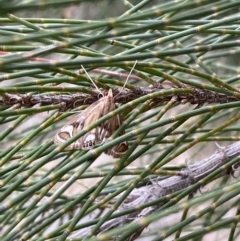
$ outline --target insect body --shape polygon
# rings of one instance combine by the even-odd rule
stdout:
[[[79,114],[75,116],[65,125],[61,128],[55,136],[54,141],[55,145],[59,145],[66,141],[83,129],[92,124],[100,118],[105,115],[117,108],[113,96],[112,89],[109,88],[108,95],[103,97],[88,107]],[[76,141],[70,144],[65,150],[79,149],[88,150],[93,148],[97,145],[103,144],[119,127],[122,123],[121,116],[117,115],[112,117],[87,133]],[[107,150],[105,153],[114,157],[115,158],[121,157],[128,149],[128,145],[127,141],[115,146],[111,149]]]

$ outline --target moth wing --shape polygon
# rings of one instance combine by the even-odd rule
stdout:
[[[120,158],[128,149],[128,142],[127,141],[120,143],[120,144],[113,147],[113,148],[106,151],[105,152],[105,153],[114,157],[115,158]],[[107,137],[110,137],[114,132],[116,130],[122,125],[122,123],[120,115],[117,115],[113,117],[111,122],[111,126],[109,126],[109,136]],[[120,136],[126,133],[123,131],[118,135]]]
[[[121,144],[115,146],[111,149],[107,150],[105,153],[108,155],[110,155],[114,157],[115,158],[121,158],[125,153],[128,149],[128,144],[127,142],[124,142],[120,143]]]
[[[108,131],[109,124],[111,127],[111,122],[112,118],[110,118],[110,119],[104,122],[99,126],[89,131],[83,138],[83,142],[82,149],[90,149],[94,148],[95,145],[104,143],[108,135],[109,129]],[[93,123],[97,121],[100,118],[104,116],[115,109],[116,107],[112,96],[112,92],[110,89],[109,92],[107,96],[102,98],[101,101],[97,107],[93,110],[93,114],[88,116],[86,123]]]
[[[96,102],[92,104],[80,113],[67,122],[60,130],[56,135],[54,139],[54,143],[58,145],[68,140],[77,133],[91,124],[95,122],[101,117],[108,113],[108,107],[105,107],[109,100],[109,96],[107,96],[102,98]],[[97,144],[103,142],[104,140],[101,141],[101,134],[104,123],[99,127],[97,127],[91,130],[83,136],[76,141],[69,145],[66,149],[70,150],[73,149],[87,149],[85,150],[91,149]]]
[[[116,109],[116,107],[111,88],[106,96],[102,98],[88,107],[79,114],[74,117],[65,125],[64,125],[56,135],[54,139],[55,144],[61,144],[69,139],[73,136],[78,132],[86,128],[93,123],[103,116]],[[66,149],[70,150],[73,149],[92,149],[97,144],[102,143],[116,131],[122,123],[121,120],[120,115],[116,115],[104,122],[99,126],[91,130],[81,137],[76,141],[68,146]],[[123,142],[109,150],[105,152],[105,153],[114,157],[121,157],[125,153],[128,148],[128,142]],[[120,135],[125,133],[123,131]]]

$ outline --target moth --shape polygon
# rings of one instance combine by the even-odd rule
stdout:
[[[117,108],[113,95],[112,89],[109,89],[108,94],[100,99],[89,106],[79,114],[75,116],[66,124],[61,128],[55,136],[54,141],[55,145],[59,145],[68,140],[78,132],[97,121],[100,118]],[[97,145],[103,144],[122,124],[122,120],[120,114],[112,117],[87,133],[76,141],[70,144],[66,149],[67,150],[80,149],[84,150],[88,150],[93,148]],[[128,145],[127,141],[115,146],[111,149],[107,150],[105,153],[114,157],[114,158],[118,158],[122,156],[128,149]]]

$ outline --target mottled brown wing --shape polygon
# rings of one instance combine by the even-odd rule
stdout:
[[[83,129],[87,129],[88,126],[96,122],[100,118],[110,112],[116,108],[114,102],[112,94],[112,90],[109,90],[108,95],[104,97],[92,104],[80,113],[75,116],[68,122],[64,125],[56,135],[53,142],[57,145],[61,144],[69,139],[77,133]],[[67,150],[76,149],[92,149],[96,145],[104,142],[106,138],[107,132],[104,127],[108,125],[109,119],[107,121],[101,124],[102,125],[91,130],[83,136],[76,141],[71,144],[66,148]]]
[[[113,148],[106,151],[105,153],[114,157],[115,158],[119,158],[123,155],[125,154],[125,153],[128,149],[128,144],[127,142],[123,142],[118,145],[113,147]],[[120,115],[115,115],[111,120],[111,126],[109,128],[109,138],[122,124],[122,120]],[[120,136],[126,133],[124,131],[119,134],[119,136]]]
[[[68,122],[64,125],[56,135],[53,142],[57,145],[61,144],[69,139],[83,129],[87,130],[88,126],[94,123],[103,116],[116,109],[116,107],[113,96],[112,90],[110,89],[107,96],[104,97],[92,104],[79,114],[75,116]],[[106,139],[112,135],[119,127],[122,124],[120,115],[116,115],[118,116],[114,116],[95,128],[91,130],[74,142],[67,147],[66,150],[79,149],[83,149],[88,150],[93,148],[97,145],[104,143]],[[112,156],[116,158],[121,156],[125,153],[128,148],[127,142],[125,142],[120,144],[105,152],[107,154]]]

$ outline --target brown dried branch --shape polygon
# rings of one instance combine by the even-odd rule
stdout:
[[[4,96],[0,96],[0,106],[12,106],[18,104],[22,107],[32,107],[36,105],[44,106],[47,105],[63,104],[65,109],[71,109],[79,106],[93,103],[103,96],[95,89],[91,89],[91,94],[81,93],[72,94],[64,95],[45,95],[17,94],[5,94]],[[197,104],[198,107],[206,103],[210,104],[213,103],[224,103],[236,101],[240,99],[234,96],[229,96],[221,93],[217,93],[212,91],[194,88],[191,88],[193,93],[180,93],[182,94],[175,93],[167,95],[161,95],[153,99],[154,104],[162,104],[170,101],[174,96],[178,103],[186,104],[187,103],[194,105]],[[113,93],[115,97],[115,102],[123,104],[136,99],[144,96],[148,94],[155,93],[163,90],[161,85],[152,88],[148,87],[136,87],[132,90],[119,88],[117,89],[113,89]],[[107,92],[104,90],[101,91],[105,94]]]
[[[197,182],[205,177],[220,167],[229,162],[240,154],[240,142],[237,142],[224,148],[220,147],[220,150],[216,151],[213,155],[193,164],[189,164],[186,168],[182,170],[182,176],[174,176],[158,181],[153,181],[151,185],[146,186],[139,188],[134,189],[128,197],[124,201],[119,208],[117,212],[122,211],[126,209],[134,208],[163,197],[170,194],[183,189]],[[152,213],[156,210],[162,206],[162,203],[157,205],[148,207],[142,210],[123,216],[110,220],[104,224],[98,232],[98,234],[105,232],[128,223],[134,222]],[[90,231],[92,227],[88,227],[72,235],[71,234],[71,238],[81,238],[85,237]],[[125,241],[133,241],[140,235],[144,228],[141,228],[136,232],[128,239]],[[229,174],[229,170],[224,170],[221,175]],[[232,171],[234,171],[238,165],[236,164],[232,167]],[[118,200],[119,196],[115,198],[115,199],[115,203]],[[111,200],[112,203],[114,200]]]

